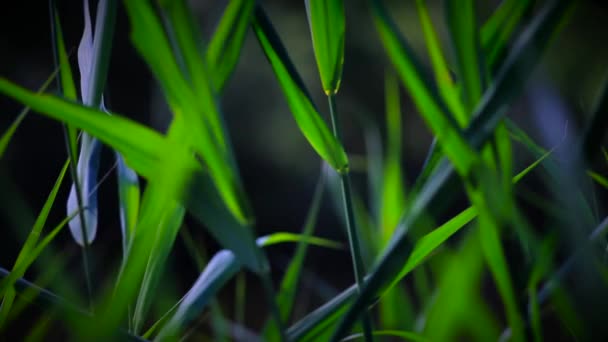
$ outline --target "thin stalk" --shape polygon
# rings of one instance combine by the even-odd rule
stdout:
[[[358,233],[353,208],[351,188],[350,174],[348,170],[340,174],[343,204],[346,226],[354,273],[358,291],[361,291],[364,282],[365,270],[361,255]],[[335,94],[328,94],[328,100],[333,132],[338,141],[342,143],[337,107],[335,99]],[[362,322],[365,340],[368,342],[373,341],[372,328],[371,319],[367,310],[362,316]]]
[[[280,336],[280,341],[287,341],[285,333],[285,328],[282,321],[281,317],[276,301],[276,292],[275,292],[272,284],[272,280],[270,276],[270,272],[266,271],[260,275],[263,287],[266,294],[266,297],[271,314],[278,328]]]
[[[64,138],[68,155],[70,158],[70,174],[73,180],[75,180],[74,184],[76,189],[78,205],[81,210],[79,210],[79,218],[81,221],[82,225],[81,225],[84,242],[82,250],[83,262],[83,270],[85,279],[89,311],[93,312],[93,308],[92,291],[90,271],[88,259],[88,238],[86,233],[85,224],[83,198],[77,171],[77,159],[76,155],[77,151],[73,150],[70,142],[69,127],[64,123],[63,128]],[[49,0],[49,9],[51,28],[51,37],[53,49],[53,54],[55,67],[60,70],[58,46],[56,40],[57,35],[55,21],[56,12],[55,1],[53,0]],[[58,91],[63,94],[63,87],[61,77],[57,77],[56,81]]]

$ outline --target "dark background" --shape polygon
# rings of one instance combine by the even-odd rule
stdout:
[[[250,30],[239,64],[222,97],[222,106],[245,185],[257,218],[256,233],[262,235],[277,231],[300,231],[320,169],[320,160],[298,130],[271,69]],[[0,266],[10,268],[66,157],[61,124],[37,115],[29,115],[17,132],[0,164]],[[608,73],[606,40],[608,25],[608,5],[603,1],[583,2],[573,18],[546,54],[532,79],[547,81],[562,98],[572,114],[568,119],[573,133],[583,126],[593,99],[602,80]],[[347,24],[345,62],[342,85],[338,98],[346,149],[351,155],[363,155],[365,151],[361,116],[369,118],[384,132],[384,74],[389,66],[369,14],[365,0],[346,1]],[[47,1],[4,1],[0,10],[0,75],[31,89],[39,88],[53,70],[53,62]],[[120,5],[106,92],[106,104],[111,110],[161,130],[165,127],[169,114],[158,86],[130,43],[128,18]],[[321,112],[326,113],[326,105],[315,63],[303,1],[262,1]],[[113,172],[100,187],[98,236],[92,248],[96,289],[107,279],[103,275],[115,272],[121,253],[115,176]],[[311,274],[303,283],[340,290],[353,282],[348,252],[311,248],[306,264]],[[402,92],[403,118],[403,156],[407,182],[411,184],[418,173],[432,137],[414,109],[408,96]],[[424,62],[429,63],[414,1],[391,1],[389,6],[393,16]],[[58,5],[67,46],[74,52],[72,60],[74,74],[77,78],[76,52],[82,30],[82,5],[80,1],[59,1]],[[176,295],[184,293],[198,275],[196,267],[184,251],[183,243],[178,239],[170,264],[170,278]],[[79,250],[66,229],[54,244],[55,251],[65,256],[67,264],[64,270],[77,280],[81,271]],[[225,1],[193,1],[204,35],[208,40],[223,9]],[[326,197],[316,234],[345,242],[345,236],[330,200]],[[513,106],[509,115],[536,137],[542,136],[540,129],[532,124],[528,116],[528,96],[522,96]],[[2,97],[0,101],[0,131],[4,132],[21,109],[19,105]],[[294,249],[290,246],[271,247],[269,254],[278,276]],[[212,253],[219,248],[194,221],[187,220],[189,232]],[[66,181],[48,221],[52,226],[64,217],[68,186]],[[429,1],[433,19],[448,51],[440,1]],[[112,154],[105,149],[100,177],[107,173],[113,165]],[[366,188],[365,175],[355,172],[355,187],[363,194]],[[480,1],[480,13],[486,17],[497,1]],[[253,278],[249,288],[252,301],[262,300]],[[320,302],[319,297],[297,307],[308,312]],[[249,314],[248,325],[258,325],[263,318]],[[222,291],[226,304],[231,302],[232,292]],[[520,157],[517,169],[524,165],[525,158]],[[465,205],[457,202],[452,212]],[[36,276],[35,268],[28,276]]]

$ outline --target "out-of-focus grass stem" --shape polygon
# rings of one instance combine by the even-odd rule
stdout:
[[[346,170],[340,174],[343,206],[346,225],[354,273],[358,289],[360,290],[363,284],[365,273],[365,268],[362,260],[358,234],[356,225],[352,199],[349,170]],[[338,141],[342,144],[342,140],[336,102],[334,92],[327,95],[333,132]],[[367,312],[362,316],[362,322],[365,341],[373,341],[371,318]]]

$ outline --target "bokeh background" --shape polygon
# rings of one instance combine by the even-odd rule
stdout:
[[[262,235],[277,231],[300,231],[322,166],[320,160],[298,130],[273,73],[251,30],[247,36],[239,64],[221,99],[222,106],[245,185],[257,218],[256,233]],[[565,130],[575,135],[582,127],[602,81],[608,74],[608,4],[604,1],[581,1],[581,6],[548,51],[527,84],[546,84],[568,109],[567,124],[559,122],[544,127],[530,117],[530,100],[534,93],[528,90],[511,108],[509,116],[524,127],[532,136],[541,139],[550,131]],[[66,157],[61,124],[31,113],[19,129],[0,163],[0,264],[7,269],[11,266]],[[354,160],[363,160],[366,154],[365,133],[376,128],[384,137],[384,75],[390,69],[364,0],[349,0],[345,2],[347,21],[344,75],[338,99],[346,149]],[[0,75],[31,89],[39,88],[53,71],[53,62],[47,1],[4,1],[0,8]],[[170,115],[158,86],[130,43],[128,18],[120,5],[106,92],[107,108],[163,131]],[[325,97],[320,87],[303,0],[261,0],[321,112],[327,114]],[[300,303],[296,306],[296,315],[309,311],[324,301],[322,292],[329,296],[354,282],[348,252],[313,248],[309,249]],[[97,240],[92,247],[95,286],[100,287],[117,268],[121,253],[115,176],[112,172],[99,187],[99,224]],[[406,94],[402,90],[403,136],[403,157],[407,183],[411,185],[419,171],[431,141],[431,136]],[[178,238],[163,287],[178,296],[186,291],[199,274],[196,266],[186,253],[182,241]],[[414,1],[387,1],[393,17],[425,63],[429,62]],[[73,49],[72,64],[76,75],[76,51],[82,30],[82,3],[74,0],[58,0],[58,5],[68,49]],[[77,285],[81,274],[79,249],[65,229],[57,239],[49,255],[62,255],[66,265],[57,273],[69,273]],[[326,196],[315,234],[335,240],[347,241],[330,197]],[[227,1],[192,1],[205,38],[211,35]],[[278,278],[293,252],[293,244],[270,248],[268,252]],[[0,96],[0,131],[4,131],[22,108],[18,104]],[[210,255],[220,247],[193,220],[187,220],[188,230]],[[428,1],[432,18],[448,52],[441,1]],[[49,223],[59,222],[65,215],[64,203],[69,189],[66,182],[50,217]],[[264,306],[256,279],[248,280],[248,304]],[[367,186],[364,170],[354,170],[355,189],[365,198]],[[478,1],[481,18],[487,17],[498,1]],[[102,158],[101,177],[112,169],[112,154],[106,149]],[[232,285],[222,292],[221,299],[229,313],[233,298]],[[247,316],[248,326],[259,326],[264,318],[250,312]],[[518,170],[529,160],[520,153],[517,162]],[[466,204],[455,202],[449,212],[455,212]],[[35,268],[27,275],[33,278],[40,270]],[[324,290],[311,292],[312,286]]]

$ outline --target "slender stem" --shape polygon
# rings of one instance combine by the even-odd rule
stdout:
[[[281,317],[276,301],[276,297],[274,289],[272,284],[272,280],[270,276],[270,272],[267,271],[260,275],[264,289],[266,293],[266,297],[271,314],[275,322],[280,334],[280,341],[287,341],[285,333],[285,328],[282,321]]]
[[[83,265],[89,309],[92,313],[93,312],[91,281],[88,259],[88,240],[85,227],[84,210],[82,192],[77,171],[77,160],[76,155],[77,151],[72,150],[67,125],[63,125],[64,138],[68,155],[70,156],[70,172],[71,176],[74,181],[79,209],[79,218],[81,222],[82,233],[84,240],[84,244],[82,249]],[[49,0],[49,9],[51,28],[51,38],[52,42],[55,67],[60,71],[58,46],[56,42],[56,37],[57,35],[55,21],[56,9],[54,0]],[[56,79],[58,91],[63,93],[63,87],[60,76]]]
[[[347,170],[340,174],[343,205],[346,225],[354,273],[358,291],[361,291],[364,282],[365,270],[361,254],[358,234],[353,207],[349,172]],[[336,103],[335,98],[335,94],[328,94],[328,100],[333,132],[338,141],[342,141]],[[364,332],[365,340],[369,342],[373,340],[371,319],[367,310],[362,316],[362,323]]]

